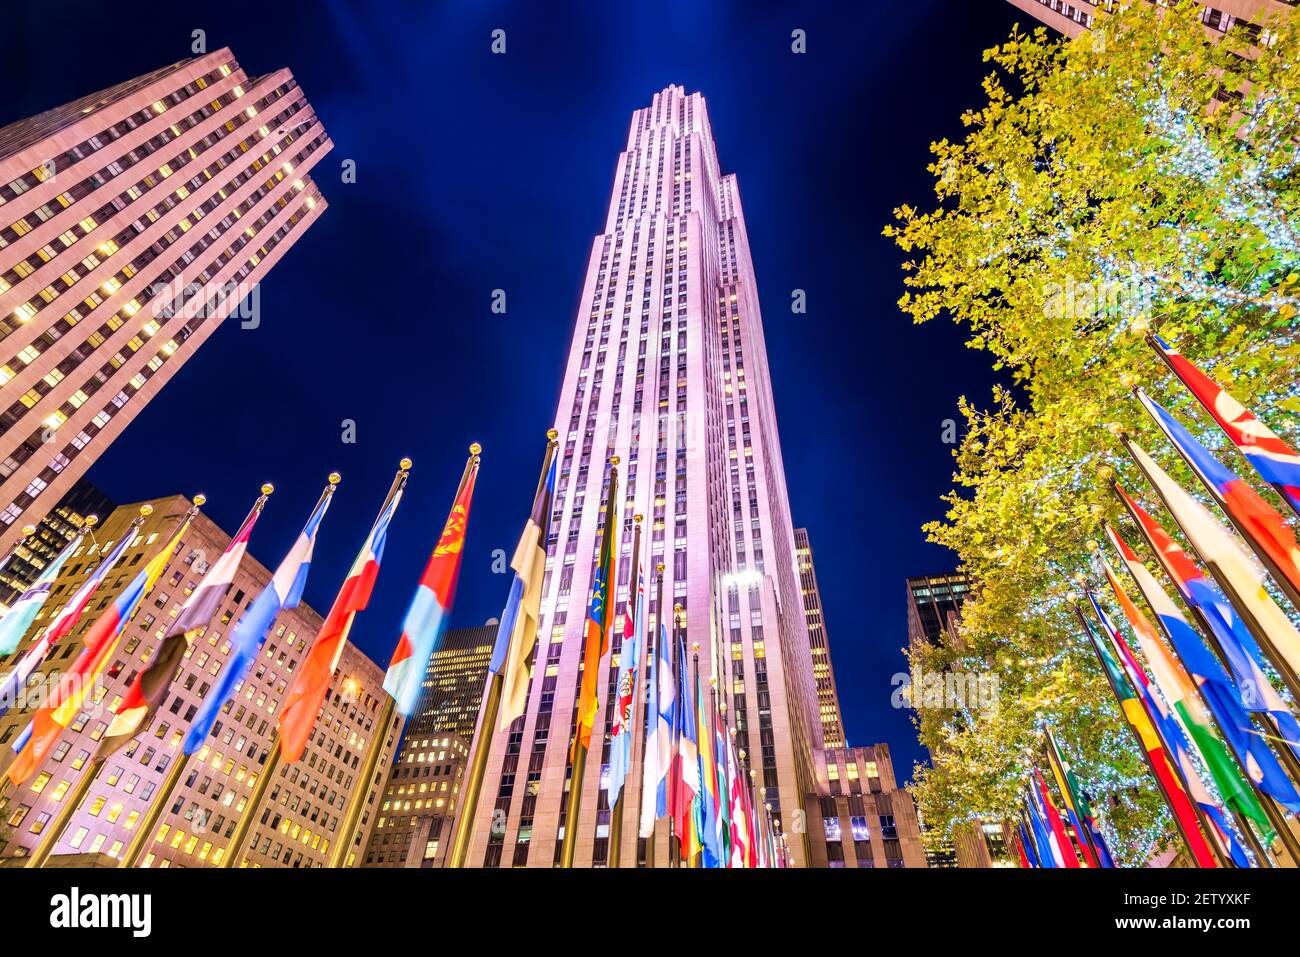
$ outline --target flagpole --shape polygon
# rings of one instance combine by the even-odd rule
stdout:
[[[450,851],[444,861],[444,867],[462,868],[466,859],[473,822],[477,814],[491,741],[496,729],[504,682],[502,670],[487,676],[487,692],[471,746],[472,756],[469,766],[459,814],[456,819]],[[534,495],[534,502],[546,481],[558,444],[558,431],[552,427],[547,433],[548,440],[542,468]],[[544,540],[541,547],[547,548]]]
[[[387,736],[397,701],[393,697],[385,695],[386,701],[381,712],[380,721],[376,724],[377,732],[373,746],[367,756],[350,797],[336,843],[331,847],[326,866],[330,868],[346,867],[347,855],[357,831],[359,822]]]
[[[617,799],[611,813],[609,867],[618,868],[621,864],[621,850],[624,812],[628,787],[627,775],[631,767],[637,765],[635,747],[629,747],[629,759],[623,767],[624,779]],[[637,590],[640,586],[639,550],[643,517],[639,512],[633,515],[634,531],[630,562],[628,597],[628,607],[632,609],[634,633],[635,627]],[[641,666],[637,661],[632,677],[632,697],[629,716],[630,726],[625,729],[624,734],[634,735],[637,717],[640,712],[639,698],[644,697],[638,693]],[[620,675],[623,670],[622,657],[627,651],[625,642],[620,649]],[[616,687],[615,694],[621,696],[621,690]],[[633,738],[629,744],[634,745],[637,739]],[[644,617],[641,625],[644,630]]]
[[[1152,757],[1146,749],[1140,733],[1124,710],[1122,703],[1124,699],[1103,659],[1101,662],[1103,671],[1124,719],[1125,726],[1129,727],[1139,751],[1143,755],[1170,810],[1176,826],[1186,845],[1189,852],[1195,857],[1191,840],[1179,816],[1175,811],[1175,805],[1172,798],[1156,768]],[[1074,610],[1079,622],[1093,646],[1098,658],[1102,659],[1102,653],[1090,626],[1080,606],[1076,603]],[[1166,760],[1172,766],[1174,762],[1168,756],[1166,751]],[[1134,688],[1134,695],[1139,694],[1138,690]],[[1189,795],[1189,804],[1195,804],[1191,801]]]
[[[98,761],[89,772],[83,773],[71,793],[67,795],[58,813],[48,826],[43,837],[24,862],[24,868],[32,868],[43,867],[48,860],[68,822],[83,801],[90,787],[97,777],[103,766],[104,761]]]
[[[171,794],[179,780],[190,756],[181,751],[174,757],[171,767],[161,787],[148,807],[143,817],[138,823],[136,830],[116,865],[120,868],[137,867],[150,840],[157,822],[170,798]]]
[[[679,868],[681,860],[681,838],[676,832],[676,817],[680,772],[680,741],[674,743],[670,760],[668,798],[668,823],[669,841],[668,848],[671,868]],[[684,703],[679,692],[683,685],[681,679],[681,669],[685,667],[685,662],[680,660],[680,617],[683,610],[681,604],[674,604],[671,655],[672,653],[674,689],[678,689],[677,694],[675,725],[679,723],[681,711]],[[679,737],[674,730],[674,738]]]
[[[581,729],[582,715],[579,715],[579,724],[575,731],[570,788],[566,803],[565,832],[561,848],[561,867],[568,869],[573,867],[576,845],[577,831],[588,748],[581,742]],[[606,498],[606,513],[600,549],[602,558],[609,554],[612,566],[612,554],[606,551],[611,548],[615,522],[614,505],[616,497],[619,457],[615,455],[610,457],[610,473],[609,486]],[[602,612],[603,621],[598,623],[603,630],[608,627],[609,582],[605,581],[605,606]],[[586,648],[592,638],[589,631],[583,644],[585,668]],[[598,674],[595,679],[593,695],[598,699],[599,681]],[[579,684],[588,679],[584,671]]]
[[[1183,379],[1182,375],[1175,367],[1163,348],[1158,343],[1154,333],[1147,333],[1145,340],[1184,387],[1198,402],[1215,422],[1219,426],[1219,414]],[[1295,514],[1300,518],[1300,510],[1280,486],[1265,479],[1264,481]],[[1237,446],[1237,442],[1220,424],[1220,428],[1225,434],[1233,445],[1252,468],[1256,466],[1245,453]],[[1226,390],[1219,387],[1222,394],[1227,395]],[[1253,419],[1253,413],[1249,413]]]
[[[656,687],[661,683],[657,671],[660,651],[658,643],[659,627],[663,611],[663,575],[665,568],[664,563],[660,562],[655,566],[657,591],[655,601],[654,628],[647,627],[647,664],[654,662]],[[642,768],[638,817],[638,829],[640,820],[644,813],[644,803],[647,799],[645,792],[645,775],[644,764],[648,757],[649,741],[648,725],[651,720],[656,721],[656,740],[658,727],[658,714],[649,714],[647,701],[646,720],[642,722]],[[646,869],[654,869],[656,855],[655,848],[658,818],[656,816],[650,833],[646,839]]]
[[[1300,866],[1300,846],[1292,847],[1297,842],[1271,797],[1259,789],[1250,772],[1234,748],[1228,748],[1242,773],[1259,798],[1261,806],[1284,846]],[[1171,581],[1177,581],[1162,552],[1151,539],[1117,482],[1112,481],[1112,488],[1137,527],[1143,540],[1156,557],[1159,564]],[[1229,675],[1228,659],[1216,634],[1202,610],[1193,603],[1185,603],[1200,626],[1209,646]],[[1272,749],[1295,781],[1300,782],[1300,770],[1295,767],[1295,758],[1288,747],[1274,745]],[[1276,738],[1282,738],[1280,727],[1270,715],[1255,719],[1271,730]],[[1164,623],[1143,589],[1138,588],[1162,628]],[[1172,640],[1170,646],[1186,672],[1191,675]],[[1199,682],[1193,681],[1199,696],[1209,711],[1208,704]],[[1210,717],[1217,722],[1214,712],[1210,710]]]
[[[240,816],[227,847],[227,851],[219,866],[224,869],[240,866],[236,863],[243,853],[243,843],[247,836],[250,826],[264,795],[272,775],[278,767],[281,757],[281,740],[278,731],[265,763],[262,772],[253,788],[244,813]]]
[[[1100,867],[1100,859],[1096,854],[1080,812],[1075,808],[1075,815],[1071,818],[1070,811],[1074,803],[1072,797],[1068,792],[1064,774],[1058,770],[1050,745],[1044,744],[1044,752],[1049,770],[1062,792],[1063,805],[1071,822],[1071,830],[1075,830],[1075,836],[1079,845],[1079,855],[1083,868]]]

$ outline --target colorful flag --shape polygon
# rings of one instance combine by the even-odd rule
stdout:
[[[283,760],[293,762],[300,759],[327,692],[356,614],[366,608],[380,568],[389,526],[402,495],[410,465],[404,462],[383,505],[299,671],[284,700],[278,722]]]
[[[1096,868],[1102,866],[1092,846],[1091,837],[1087,830],[1070,785],[1063,770],[1058,763],[1054,743],[1049,731],[1046,750],[1049,770],[1061,795],[1066,818],[1075,835],[1077,846],[1083,862],[1086,867]]]
[[[723,853],[718,830],[719,806],[719,792],[714,751],[714,725],[711,707],[706,706],[702,684],[696,676],[696,701],[698,756],[698,773],[700,784],[695,825],[702,847],[702,864],[707,867],[719,867],[723,860]]]
[[[1138,398],[1203,484],[1240,532],[1268,562],[1273,573],[1292,595],[1300,594],[1300,549],[1295,534],[1278,513],[1240,477],[1220,463],[1177,419],[1139,389]]]
[[[1155,347],[1188,389],[1200,402],[1264,480],[1270,484],[1300,514],[1300,456],[1243,406],[1178,352],[1158,337],[1152,337]]]
[[[729,820],[731,827],[730,842],[731,854],[729,865],[733,868],[743,868],[749,866],[748,829],[746,818],[744,795],[746,784],[741,778],[741,773],[734,740],[729,737],[727,742],[726,755],[727,788],[730,798]]]
[[[1211,633],[1234,679],[1225,685],[1216,678],[1216,669],[1211,668],[1194,631],[1169,612],[1170,603],[1165,599],[1157,613],[1184,660],[1197,676],[1198,683],[1208,682],[1247,712],[1266,712],[1274,722],[1293,752],[1300,757],[1300,724],[1259,666],[1263,657],[1248,627],[1219,587],[1144,509],[1116,484],[1116,491],[1184,602],[1198,613]],[[1231,740],[1240,721],[1233,719],[1220,724]],[[1158,598],[1164,592],[1156,585],[1148,598]],[[1251,731],[1241,746],[1257,736]],[[1125,562],[1138,574],[1126,554]]]
[[[1040,866],[1035,852],[1026,830],[1026,827],[1022,820],[1017,826],[1018,832],[1017,847],[1022,868],[1036,868]]]
[[[20,594],[0,621],[0,656],[10,655],[16,650],[44,605],[63,566],[80,545],[84,536],[78,533],[42,571],[35,581]]]
[[[115,567],[126,548],[130,546],[143,519],[139,517],[88,576],[55,616],[51,622],[30,646],[16,666],[0,680],[0,715],[5,714],[16,702],[18,693],[35,670],[48,655],[51,649],[76,626],[93,593],[111,570]]]
[[[691,860],[700,849],[699,835],[695,827],[695,803],[700,789],[697,729],[693,696],[687,674],[687,662],[684,637],[679,637],[679,668],[678,699],[681,705],[677,712],[679,721],[677,735],[678,749],[673,765],[674,805],[672,814],[683,860]]]
[[[1027,812],[1041,867],[1053,869],[1065,867],[1065,863],[1059,847],[1053,839],[1045,819],[1045,812],[1042,807],[1040,797],[1035,788],[1034,781],[1028,781],[1026,804]]]
[[[641,690],[637,680],[642,670],[642,650],[644,631],[644,584],[639,556],[640,526],[638,522],[635,531],[631,561],[635,569],[635,577],[629,588],[629,599],[626,603],[616,689],[617,697],[612,726],[608,783],[608,802],[612,808],[620,798],[631,761],[634,704]]]
[[[652,711],[655,716],[655,722],[647,748],[647,755],[653,755],[653,762],[646,760],[646,775],[652,775],[655,796],[653,821],[670,814],[670,784],[674,759],[677,749],[678,708],[675,657],[666,624],[663,620],[662,593],[658,607],[659,630],[652,688],[654,697]]]
[[[1059,747],[1051,729],[1047,727],[1047,739],[1054,772],[1073,813],[1077,814],[1086,830],[1096,858],[1097,865],[1104,868],[1114,868],[1115,863],[1100,827],[1100,821],[1092,809],[1088,796],[1080,784],[1065,754]]]
[[[1179,486],[1143,450],[1130,440],[1125,444],[1154,487],[1193,547],[1226,591],[1240,604],[1242,612],[1254,619],[1272,652],[1281,659],[1273,662],[1276,667],[1289,669],[1291,675],[1300,674],[1300,633],[1268,594],[1261,569],[1251,556],[1244,552],[1208,509]]]
[[[237,624],[229,639],[231,648],[226,665],[218,675],[214,686],[204,700],[186,735],[183,750],[188,756],[201,749],[226,702],[244,679],[276,617],[282,612],[298,606],[307,580],[319,528],[337,486],[338,475],[333,475],[329,484],[322,493],[306,524],[276,570],[270,582],[259,594]]]
[[[598,710],[598,691],[600,683],[600,662],[608,652],[610,628],[609,588],[612,577],[617,520],[616,509],[618,477],[615,459],[611,465],[606,498],[603,507],[603,528],[600,541],[598,559],[593,575],[590,603],[586,620],[583,653],[583,665],[578,706],[576,733],[570,751],[570,760],[575,756],[578,746],[589,751],[592,731]]]
[[[479,456],[474,445],[458,492],[440,538],[427,564],[403,623],[403,630],[389,664],[383,687],[396,700],[396,710],[406,718],[414,713],[429,662],[445,625],[446,617],[452,607],[478,468]]]
[[[494,674],[501,673],[503,683],[497,730],[504,731],[526,711],[528,686],[532,673],[532,659],[537,639],[553,499],[555,490],[557,463],[553,439],[548,445],[543,481],[536,492],[531,511],[511,561],[511,567],[515,573],[508,599],[501,616],[489,671]]]
[[[1051,797],[1041,773],[1036,767],[1033,772],[1039,789],[1039,797],[1050,829],[1049,838],[1054,856],[1066,868],[1080,868],[1080,862],[1067,834],[1059,813]]]
[[[1257,823],[1265,834],[1272,834],[1272,825],[1240,771],[1240,766],[1249,770],[1252,785],[1292,806],[1299,797],[1266,741],[1258,735],[1248,713],[1241,706],[1240,693],[1179,610],[1115,529],[1107,525],[1106,533],[1163,628],[1182,665],[1174,661],[1156,637],[1148,619],[1124,595],[1121,604],[1132,623],[1159,683],[1173,685],[1167,692],[1191,739],[1196,743],[1222,797],[1231,806]],[[1236,757],[1235,764],[1204,713],[1207,707]],[[1107,575],[1117,595],[1123,592],[1107,565]],[[1181,563],[1191,562],[1179,549]],[[1205,709],[1195,694],[1204,698]]]
[[[208,570],[166,630],[165,635],[150,661],[129,687],[99,745],[97,757],[106,757],[133,739],[140,728],[144,727],[154,710],[162,705],[183,658],[195,637],[212,622],[234,579],[235,574],[246,552],[250,535],[270,493],[270,485],[263,487],[262,493],[221,556]]]
[[[729,741],[721,708],[714,707],[714,731],[713,756],[717,790],[716,799],[717,808],[716,821],[717,845],[721,851],[721,862],[719,866],[726,867],[731,866],[731,828],[730,815],[731,799],[729,791],[730,781],[727,766],[727,756]]]
[[[72,722],[91,693],[94,685],[116,647],[126,625],[165,570],[197,511],[197,505],[188,509],[174,534],[108,607],[95,620],[86,633],[84,649],[71,669],[61,675],[45,706],[38,710],[31,723],[31,732],[7,773],[13,784],[20,784],[33,773],[49,753],[62,733]]]
[[[1196,861],[1200,867],[1216,867],[1217,862],[1205,841],[1191,799],[1176,774],[1162,738],[1155,724],[1156,718],[1149,710],[1151,704],[1149,696],[1139,697],[1141,686],[1137,675],[1128,676],[1116,656],[1117,650],[1113,643],[1116,634],[1113,625],[1089,592],[1088,598],[1109,636],[1100,641],[1086,625],[1088,637],[1101,661],[1124,715],[1136,733],[1150,765]]]

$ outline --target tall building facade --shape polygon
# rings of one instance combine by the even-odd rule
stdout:
[[[897,785],[891,755],[887,745],[877,744],[869,747],[829,748],[817,752],[821,822],[824,843],[813,850],[816,864],[833,868],[925,868],[927,864],[916,809],[910,794]]]
[[[434,867],[443,864],[458,809],[461,782],[480,707],[490,658],[497,634],[496,623],[482,626],[447,630],[430,659],[415,710],[407,723],[403,740],[386,780],[379,814],[361,865],[371,867]]]
[[[970,595],[971,582],[964,573],[954,573],[913,577],[906,580],[908,605],[907,612],[909,646],[921,642],[937,645],[943,637],[955,638],[957,621],[963,604]]]
[[[21,539],[9,560],[0,567],[0,606],[8,606],[39,577],[49,563],[54,560],[90,516],[100,519],[106,518],[115,507],[111,500],[94,486],[82,479],[75,483],[68,493],[34,525],[36,531],[26,539]]]
[[[226,48],[149,73],[0,129],[0,469],[0,551],[15,543],[24,524],[36,524],[232,311],[243,316],[256,300],[256,285],[327,207],[308,173],[333,145],[288,69],[250,78]]]
[[[795,528],[794,533],[801,589],[812,657],[823,746],[827,748],[844,748],[846,744],[842,715],[826,632],[824,609],[818,584],[807,529]]]
[[[1296,5],[1289,0],[1201,0],[1204,10],[1201,17],[1207,31],[1221,34],[1235,28],[1243,31],[1254,39],[1261,33],[1261,20],[1269,14],[1291,12]],[[1074,37],[1091,28],[1098,13],[1112,11],[1123,0],[1008,0],[1011,4],[1067,36]]]
[[[491,747],[467,861],[472,866],[553,866],[560,857],[586,616],[599,537],[605,520],[617,523],[617,568],[611,594],[614,613],[621,616],[627,599],[633,514],[644,514],[643,550],[646,573],[663,563],[665,608],[650,607],[651,622],[682,605],[686,648],[698,644],[701,679],[716,678],[717,692],[786,833],[796,867],[808,863],[810,840],[793,824],[816,787],[812,750],[819,733],[816,691],[796,567],[795,548],[755,278],[736,178],[721,172],[703,96],[671,85],[634,113],[616,172],[604,230],[592,244],[555,422],[561,445],[536,661],[526,714],[486,743]],[[599,711],[574,834],[576,866],[601,866],[609,860],[608,762],[611,696],[620,648],[617,628],[611,654],[600,662]],[[634,787],[623,830],[622,863],[644,860],[635,825],[639,788]],[[603,514],[610,456],[621,457],[615,515]],[[667,828],[662,822],[656,837],[656,864],[667,863]],[[628,780],[640,780],[639,754]]]
[[[278,615],[254,664],[214,726],[205,746],[187,759],[179,744],[230,653],[229,633],[272,575],[262,564],[246,554],[213,623],[192,644],[162,705],[135,739],[110,757],[54,846],[54,854],[105,854],[118,859],[153,801],[167,801],[141,857],[142,866],[213,866],[222,863],[241,815],[253,814],[240,862],[255,866],[321,866],[327,861],[350,798],[359,787],[366,790],[355,852],[364,847],[401,725],[377,728],[383,705],[383,670],[354,648],[345,651],[302,761],[276,767],[257,807],[249,807],[270,752],[279,705],[297,666],[321,625],[321,617],[305,603]],[[5,857],[26,856],[37,844],[84,772],[129,684],[150,659],[166,628],[209,564],[228,546],[231,537],[200,511],[183,538],[158,583],[126,627],[98,686],[36,773],[21,785],[5,787],[0,816],[9,829]],[[190,504],[183,496],[150,501],[154,509],[115,571],[101,584],[77,628],[52,650],[27,687],[47,686],[50,675],[72,666],[93,617],[104,610],[165,542]],[[128,530],[141,502],[114,510],[65,566],[29,635],[1,669],[18,658],[98,562]],[[32,716],[32,708],[21,705],[0,718],[0,751],[6,752]],[[176,759],[190,762],[169,796],[156,793]],[[359,781],[367,755],[377,745],[381,748],[375,781]]]

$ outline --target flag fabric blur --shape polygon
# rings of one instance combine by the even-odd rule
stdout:
[[[1153,773],[1161,787],[1169,807],[1186,839],[1194,859],[1200,867],[1216,867],[1217,863],[1203,835],[1189,795],[1180,782],[1149,708],[1151,703],[1147,696],[1139,697],[1140,693],[1137,676],[1129,676],[1117,657],[1118,652],[1112,643],[1116,633],[1108,618],[1089,592],[1087,597],[1109,635],[1099,640],[1088,627],[1088,636],[1100,660],[1126,719],[1135,732]]]
[[[0,715],[6,714],[16,701],[19,692],[33,672],[48,655],[51,649],[77,625],[91,597],[105,577],[115,568],[122,555],[134,540],[136,531],[143,519],[136,519],[121,539],[114,544],[110,553],[104,557],[29,647],[15,667],[0,680]]]
[[[1272,826],[1250,785],[1290,806],[1300,798],[1268,744],[1258,733],[1248,713],[1241,705],[1240,693],[1179,610],[1115,529],[1107,524],[1106,534],[1137,584],[1138,589],[1155,614],[1180,661],[1175,662],[1155,636],[1149,621],[1126,598],[1121,603],[1126,615],[1136,614],[1141,623],[1133,625],[1159,683],[1173,685],[1166,694],[1182,702],[1174,704],[1225,802],[1256,823],[1264,834],[1272,834]],[[1221,739],[1204,714],[1207,709],[1223,735]],[[1113,589],[1122,589],[1107,565]],[[1249,771],[1249,785],[1241,774],[1241,766]],[[1179,551],[1182,563],[1191,562]],[[1204,698],[1204,708],[1195,693]]]
[[[184,754],[193,754],[202,747],[225,704],[245,677],[275,619],[281,612],[298,606],[306,584],[319,529],[336,487],[337,476],[332,476],[331,482],[322,493],[307,522],[282,560],[268,584],[258,595],[247,612],[241,617],[229,638],[231,648],[226,665],[218,674],[213,688],[205,698],[188,731],[183,746]]]
[[[1041,799],[1036,790],[1034,781],[1030,780],[1027,786],[1026,808],[1041,868],[1053,869],[1066,867],[1064,858],[1049,829],[1041,803]]]
[[[383,682],[384,689],[395,699],[397,712],[408,718],[414,713],[430,659],[444,629],[454,598],[478,469],[479,454],[472,451],[446,523],[426,566],[403,622],[403,628]]]
[[[282,757],[291,763],[300,759],[323,702],[356,615],[366,608],[382,561],[389,526],[401,498],[408,472],[404,466],[395,478],[389,493],[305,659],[284,700],[278,720]]]
[[[705,704],[703,685],[696,676],[696,701],[699,791],[695,825],[702,848],[702,864],[706,867],[719,867],[723,861],[723,852],[718,833],[719,795],[714,756],[714,736],[712,708]]]
[[[61,675],[45,706],[37,711],[31,723],[31,733],[6,775],[15,784],[20,784],[32,774],[52,749],[63,731],[69,726],[91,694],[95,684],[117,646],[125,626],[166,569],[197,511],[197,505],[187,510],[173,535],[107,608],[92,623],[85,636],[85,647],[72,668]]]
[[[1031,842],[1023,820],[1018,825],[1018,847],[1021,864],[1023,868],[1036,868],[1040,867],[1035,850]]]
[[[700,849],[699,834],[695,827],[695,806],[700,790],[698,735],[691,684],[687,676],[687,661],[684,637],[680,637],[679,644],[678,721],[677,743],[678,748],[673,767],[674,783],[674,805],[672,814],[683,860],[691,860]]]
[[[34,582],[20,594],[0,621],[0,656],[10,655],[16,650],[48,598],[55,580],[69,557],[77,550],[83,539],[83,534],[76,534],[64,547],[53,560],[46,565]]]
[[[1049,758],[1053,765],[1053,771],[1072,811],[1080,819],[1095,857],[1096,865],[1105,868],[1115,868],[1115,862],[1100,827],[1100,821],[1092,810],[1089,798],[1080,784],[1066,755],[1060,748],[1050,727],[1046,729],[1049,751]]]
[[[731,802],[729,790],[730,782],[727,766],[727,753],[729,742],[721,708],[715,707],[713,712],[714,726],[713,758],[717,785],[717,811],[716,820],[717,844],[721,851],[721,862],[718,866],[731,867],[731,850],[730,846],[731,832],[730,812]]]
[[[644,584],[639,556],[640,524],[635,531],[631,560],[635,576],[629,587],[629,598],[625,607],[622,638],[619,656],[619,668],[615,692],[617,696],[611,733],[608,785],[608,803],[612,808],[621,797],[632,757],[634,704],[641,691],[638,678],[642,671],[642,651],[644,631]]]
[[[1161,603],[1157,614],[1180,654],[1201,686],[1214,686],[1216,696],[1236,703],[1242,711],[1267,713],[1294,754],[1300,757],[1300,724],[1259,665],[1263,657],[1248,627],[1216,583],[1122,487],[1116,485],[1115,490],[1184,602],[1198,614],[1212,636],[1233,678],[1228,682],[1195,633],[1159,587],[1141,576],[1140,564],[1124,555],[1126,564],[1143,585],[1144,595]],[[1246,737],[1238,743],[1242,749],[1249,744],[1256,761],[1264,761],[1259,749],[1268,750],[1255,732],[1250,721],[1226,709],[1221,726],[1231,741],[1238,727]],[[1262,786],[1264,778],[1254,782]],[[1262,762],[1261,771],[1269,766]]]
[[[525,712],[534,650],[536,646],[553,500],[556,483],[557,460],[555,456],[555,445],[553,441],[548,446],[543,482],[536,492],[531,511],[511,561],[514,577],[508,599],[499,621],[497,639],[489,666],[490,673],[502,675],[502,694],[498,714],[497,731],[504,731]]]
[[[742,777],[734,741],[729,738],[726,751],[726,769],[730,802],[729,819],[731,829],[730,838],[730,848],[731,854],[729,864],[731,868],[744,868],[750,866],[748,857],[750,853],[744,796],[745,784]]]
[[[1061,797],[1066,817],[1075,835],[1077,847],[1086,867],[1094,868],[1102,866],[1098,856],[1094,849],[1071,785],[1058,761],[1054,740],[1047,728],[1047,743],[1046,750],[1049,770],[1056,784]]]
[[[1226,592],[1240,604],[1242,612],[1255,620],[1275,659],[1273,663],[1279,669],[1289,669],[1290,675],[1300,675],[1300,632],[1268,594],[1261,569],[1251,556],[1244,552],[1231,535],[1214,517],[1208,509],[1184,490],[1132,440],[1126,443],[1130,452],[1157,491],[1195,551],[1208,566]]]
[[[647,755],[653,755],[653,761],[648,758],[646,764],[646,775],[653,775],[654,815],[651,822],[670,814],[670,785],[674,759],[677,749],[676,737],[678,725],[677,712],[678,708],[675,657],[667,626],[663,619],[662,593],[658,605],[659,629],[654,670],[654,707],[655,723],[647,749]]]
[[[574,757],[579,747],[590,751],[591,736],[598,709],[598,694],[600,683],[600,662],[608,652],[611,620],[609,597],[609,589],[612,577],[617,521],[617,468],[615,459],[611,464],[603,513],[603,524],[596,567],[593,574],[590,601],[584,629],[583,658],[575,735],[570,751],[570,760]]]
[[[234,576],[246,552],[251,532],[268,498],[270,486],[267,485],[220,557],[208,570],[167,628],[164,637],[146,667],[136,676],[116,710],[108,728],[100,740],[97,757],[106,757],[133,739],[140,728],[144,727],[154,710],[162,705],[183,658],[196,636],[210,625],[234,580]]]
[[[1262,478],[1267,482],[1300,514],[1300,456],[1242,405],[1177,351],[1158,337],[1152,337],[1154,346],[1187,388],[1197,399]]]
[[[1036,767],[1033,772],[1037,784],[1039,797],[1050,829],[1049,837],[1054,855],[1064,868],[1079,868],[1080,864],[1077,854],[1065,830],[1063,823],[1040,771]]]
[[[1288,588],[1291,596],[1300,595],[1300,549],[1295,534],[1280,515],[1253,488],[1220,462],[1171,414],[1142,391],[1137,390],[1139,400],[1237,529],[1266,561],[1280,584]]]

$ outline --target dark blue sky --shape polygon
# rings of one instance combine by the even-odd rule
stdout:
[[[965,349],[960,332],[944,321],[916,328],[898,311],[900,253],[879,233],[897,204],[929,204],[928,142],[961,135],[960,112],[981,103],[982,50],[1003,38],[1019,15],[1004,0],[883,0],[837,5],[692,2],[594,5],[398,3],[149,4],[146,14],[124,18],[123,4],[69,1],[6,10],[0,60],[7,64],[0,125],[188,56],[192,30],[205,29],[209,50],[229,45],[250,76],[290,67],[336,144],[313,174],[331,207],[263,283],[259,329],[225,323],[88,474],[119,502],[204,490],[210,515],[232,530],[266,479],[278,488],[253,538],[253,552],[273,567],[299,528],[329,470],[345,478],[322,533],[307,600],[326,611],[402,455],[415,459],[409,490],[395,522],[375,599],[352,633],[358,645],[385,664],[412,589],[444,519],[471,440],[485,448],[453,625],[476,625],[499,613],[509,580],[490,571],[492,550],[511,551],[528,506],[558,391],[590,242],[600,228],[631,112],[671,82],[706,94],[723,170],[738,174],[760,288],[794,521],[810,528],[850,744],[890,742],[901,779],[921,755],[906,713],[890,709],[890,676],[904,668],[905,576],[954,568],[955,556],[922,540],[921,523],[940,515],[953,463],[939,435],[960,394],[988,399],[988,357]],[[498,287],[508,294],[508,315],[492,315],[489,296]],[[791,315],[790,292],[807,290],[808,314]],[[490,32],[507,30],[507,55],[490,54]],[[808,53],[789,52],[794,28],[807,30]],[[357,161],[357,184],[339,182],[343,159]],[[356,445],[340,442],[343,419],[357,421]]]

